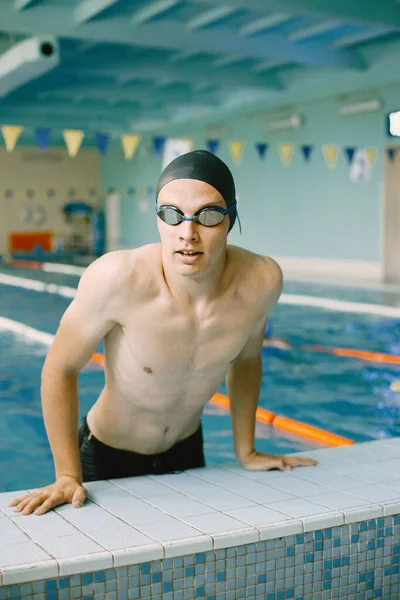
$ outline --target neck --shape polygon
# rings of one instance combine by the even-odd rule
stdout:
[[[166,283],[172,294],[175,298],[179,298],[179,302],[188,305],[193,304],[198,300],[210,297],[215,297],[224,286],[224,277],[223,277],[227,262],[227,249],[225,248],[218,261],[203,272],[195,275],[185,275],[176,272],[176,267],[162,256],[162,266]]]

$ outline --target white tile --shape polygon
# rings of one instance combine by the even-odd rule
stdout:
[[[331,489],[309,481],[295,477],[288,479],[284,479],[276,480],[270,485],[274,487],[290,494],[293,496],[303,497],[305,498],[322,493],[327,492]]]
[[[138,525],[137,528],[146,535],[162,543],[166,542],[167,543],[176,540],[202,536],[202,532],[191,527],[187,524],[166,514],[166,519],[162,521],[142,524]]]
[[[216,486],[204,486],[185,492],[190,496],[196,500],[213,508],[216,510],[226,510],[248,506],[252,506],[256,504],[252,501],[227,490],[225,490]]]
[[[379,459],[389,459],[400,458],[400,447],[396,446],[390,445],[385,444],[379,441],[379,442],[372,443],[368,449],[368,453],[373,455]]]
[[[297,519],[291,518],[292,519],[279,522],[264,526],[258,526],[260,533],[260,541],[267,540],[303,533],[303,525],[302,521]]]
[[[112,554],[107,552],[97,553],[81,557],[58,559],[60,576],[67,576],[111,568],[114,566]]]
[[[338,465],[336,469],[339,472],[344,475],[364,482],[373,483],[378,483],[388,481],[394,477],[389,473],[387,469],[383,468],[386,465],[379,465],[377,466],[363,465],[359,465],[349,466],[343,467]]]
[[[329,493],[320,494],[313,496],[312,500],[322,505],[333,509],[344,510],[342,509],[353,508],[363,506],[367,506],[371,504],[368,500],[351,495],[349,495],[343,492],[333,491]]]
[[[167,493],[171,493],[171,489],[183,492],[185,492],[188,490],[200,488],[204,487],[204,480],[201,480],[197,477],[184,472],[185,473],[174,473],[157,476],[150,476],[149,479],[154,482],[158,483],[162,483],[167,489]],[[148,494],[149,497],[153,494]]]
[[[348,524],[381,517],[383,516],[383,508],[379,505],[375,504],[371,506],[351,509],[346,509],[344,512],[345,523]]]
[[[201,535],[200,536],[191,538],[181,538],[183,539],[163,543],[164,547],[165,558],[171,558],[194,553],[211,551],[213,548],[213,540],[211,536]]]
[[[396,515],[400,514],[400,498],[399,500],[395,502],[391,502],[383,503],[381,505],[383,509],[383,516],[389,516]]]
[[[111,551],[119,549],[150,545],[154,544],[154,540],[135,529],[122,523],[121,526],[105,526],[95,531],[90,531],[90,537],[96,542],[108,550]],[[162,526],[164,522],[157,522],[157,526]]]
[[[35,562],[41,563],[47,561],[55,561],[52,557],[37,545],[30,541],[25,543],[14,544],[6,546],[2,545],[0,547],[0,568],[2,568],[26,564],[37,563]]]
[[[0,519],[0,541],[1,545],[6,545],[6,546],[14,544],[26,543],[30,541],[27,535],[24,534],[12,521],[5,517],[4,519]]]
[[[386,502],[394,501],[399,499],[399,493],[395,490],[376,484],[372,485],[360,482],[354,490],[348,490],[348,493],[375,503]]]
[[[211,513],[213,514],[190,516],[192,517],[185,517],[185,522],[205,533],[212,535],[217,534],[221,534],[244,529],[250,529],[249,525],[226,514],[218,513]]]
[[[98,492],[103,491],[108,491],[112,492],[115,491],[117,492],[121,490],[115,484],[110,481],[106,480],[100,480],[102,481],[85,482],[84,487],[88,490],[89,494]]]
[[[384,487],[390,488],[390,489],[399,491],[400,493],[400,479],[394,479],[387,482],[382,483],[381,485]],[[400,494],[399,492],[399,496],[400,498]]]
[[[96,553],[105,553],[105,548],[96,543],[91,539],[79,533],[76,533],[72,535],[66,535],[61,537],[43,538],[39,542],[42,548],[52,556],[57,559],[80,557]]]
[[[400,470],[400,457],[396,457],[398,458],[387,459],[383,460],[380,464],[381,468],[389,473],[394,474],[398,474]]]
[[[276,523],[292,519],[292,517],[288,515],[268,507],[262,506],[257,506],[253,507],[249,507],[225,511],[225,514],[231,517],[253,526],[270,525],[268,524]]]
[[[38,581],[58,577],[59,573],[59,566],[55,560],[42,562],[38,561],[29,563],[2,568],[3,576],[3,586]]]
[[[149,544],[145,546],[139,546],[131,548],[127,548],[111,551],[114,559],[114,567],[119,567],[157,560],[164,558],[164,548],[161,543],[154,542],[153,544]]]
[[[59,515],[54,512],[49,512],[42,515],[29,514],[22,519],[17,517],[10,519],[14,522],[29,536],[37,541],[48,538],[53,538],[63,536],[70,536],[78,533],[75,527],[68,523]]]
[[[138,476],[140,477],[121,478],[110,481],[117,486],[140,498],[145,498],[149,496],[156,496],[154,495],[169,493],[169,489],[161,483],[147,476]]]
[[[310,516],[328,513],[333,512],[329,508],[320,505],[313,502],[309,500],[297,498],[296,500],[290,501],[281,502],[276,504],[269,504],[270,508],[275,509],[282,512],[294,517],[300,518]]]
[[[312,517],[308,517],[302,518],[303,525],[303,529],[304,533],[332,527],[339,526],[344,524],[344,514],[338,511],[327,514],[321,515],[317,515]]]
[[[165,519],[165,513],[148,503],[133,496],[132,495],[130,500],[125,499],[117,501],[118,500],[112,499],[102,500],[100,505],[108,511],[133,526],[140,523],[159,521]],[[161,498],[165,496],[156,496],[156,498]]]
[[[194,515],[204,514],[214,512],[214,509],[187,496],[175,492],[173,493],[147,498],[147,502],[153,505],[158,509],[171,516],[174,516],[178,518]]]
[[[215,550],[238,546],[253,543],[260,541],[260,534],[257,528],[246,530],[241,531],[233,532],[229,534],[216,534],[213,536],[214,542],[214,548]]]

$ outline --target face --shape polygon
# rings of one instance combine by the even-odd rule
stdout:
[[[162,244],[163,260],[172,265],[182,275],[198,275],[211,270],[225,255],[230,216],[226,215],[220,224],[210,227],[206,226],[194,221],[184,221],[176,225],[170,225],[157,218],[157,222]],[[157,202],[158,206],[163,205],[171,205],[181,210],[186,217],[191,217],[201,209],[210,206],[217,206],[227,209],[225,201],[217,190],[205,182],[187,179],[179,179],[170,182],[161,189]]]

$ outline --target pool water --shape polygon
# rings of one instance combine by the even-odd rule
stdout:
[[[289,340],[295,348],[289,352],[270,349],[263,349],[263,374],[259,405],[275,412],[359,441],[400,435],[400,393],[390,390],[390,383],[400,380],[400,366],[367,363],[358,359],[338,357],[330,354],[312,352],[302,346],[318,344],[400,354],[400,321],[382,317],[335,312],[313,308],[279,304],[271,314],[272,334]],[[40,373],[48,347],[8,332],[2,332],[0,338],[0,492],[40,486],[50,483],[54,478],[53,464],[41,413],[40,394]],[[16,287],[0,285],[0,315],[54,335],[61,317],[71,300],[55,294],[41,293]],[[208,404],[203,419],[207,465],[234,460],[233,441],[230,418],[226,410]],[[284,292],[400,306],[400,294],[289,282],[285,286]],[[256,432],[257,450],[265,452],[286,453],[323,446],[258,423]],[[81,418],[96,400],[104,382],[103,370],[89,366],[81,373],[79,382]],[[49,273],[7,269],[0,272],[73,287],[77,285],[78,277]]]

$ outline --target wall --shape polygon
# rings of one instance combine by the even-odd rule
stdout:
[[[98,151],[93,148],[82,148],[76,158],[70,158],[65,148],[50,148],[44,151],[32,146],[19,146],[11,153],[7,153],[4,147],[0,147],[0,228],[0,254],[8,248],[8,232],[52,231],[56,233],[64,231],[63,215],[61,209],[64,204],[74,199],[97,204],[100,181],[100,164]],[[39,214],[37,207],[43,207],[45,211],[45,221],[41,223],[30,216]],[[49,196],[49,190],[54,190],[54,194]],[[96,195],[92,190],[96,190]]]
[[[305,124],[302,128],[282,133],[267,133],[264,126],[265,116],[259,114],[224,123],[227,133],[222,140],[218,155],[232,168],[239,193],[239,209],[244,233],[241,237],[236,226],[230,237],[230,241],[255,251],[278,256],[378,262],[381,257],[381,195],[383,175],[384,147],[396,143],[386,135],[385,117],[388,111],[400,109],[400,85],[375,91],[384,103],[384,110],[347,117],[339,116],[337,99],[332,99],[292,107],[292,111],[304,116]],[[161,170],[161,159],[155,156],[151,149],[151,137],[145,137],[132,161],[125,161],[118,145],[114,145],[102,160],[102,182],[105,187],[143,187],[143,193],[122,197],[123,217],[121,246],[138,246],[158,239],[152,207],[147,214],[139,211],[139,198],[152,195],[144,192],[150,186],[154,187]],[[350,180],[348,160],[342,148],[339,154],[335,169],[327,167],[321,148],[323,144],[357,147],[374,146],[379,150],[369,183],[355,183]],[[297,147],[290,167],[283,166],[278,153],[278,144],[284,142],[315,145],[310,162],[305,161],[299,147]],[[174,137],[193,137],[197,148],[205,147],[205,139],[210,136],[201,128],[180,127],[173,131],[157,133]],[[236,139],[246,142],[242,163],[236,166],[229,152],[226,141]],[[254,143],[266,140],[270,145],[264,161],[259,158]]]

